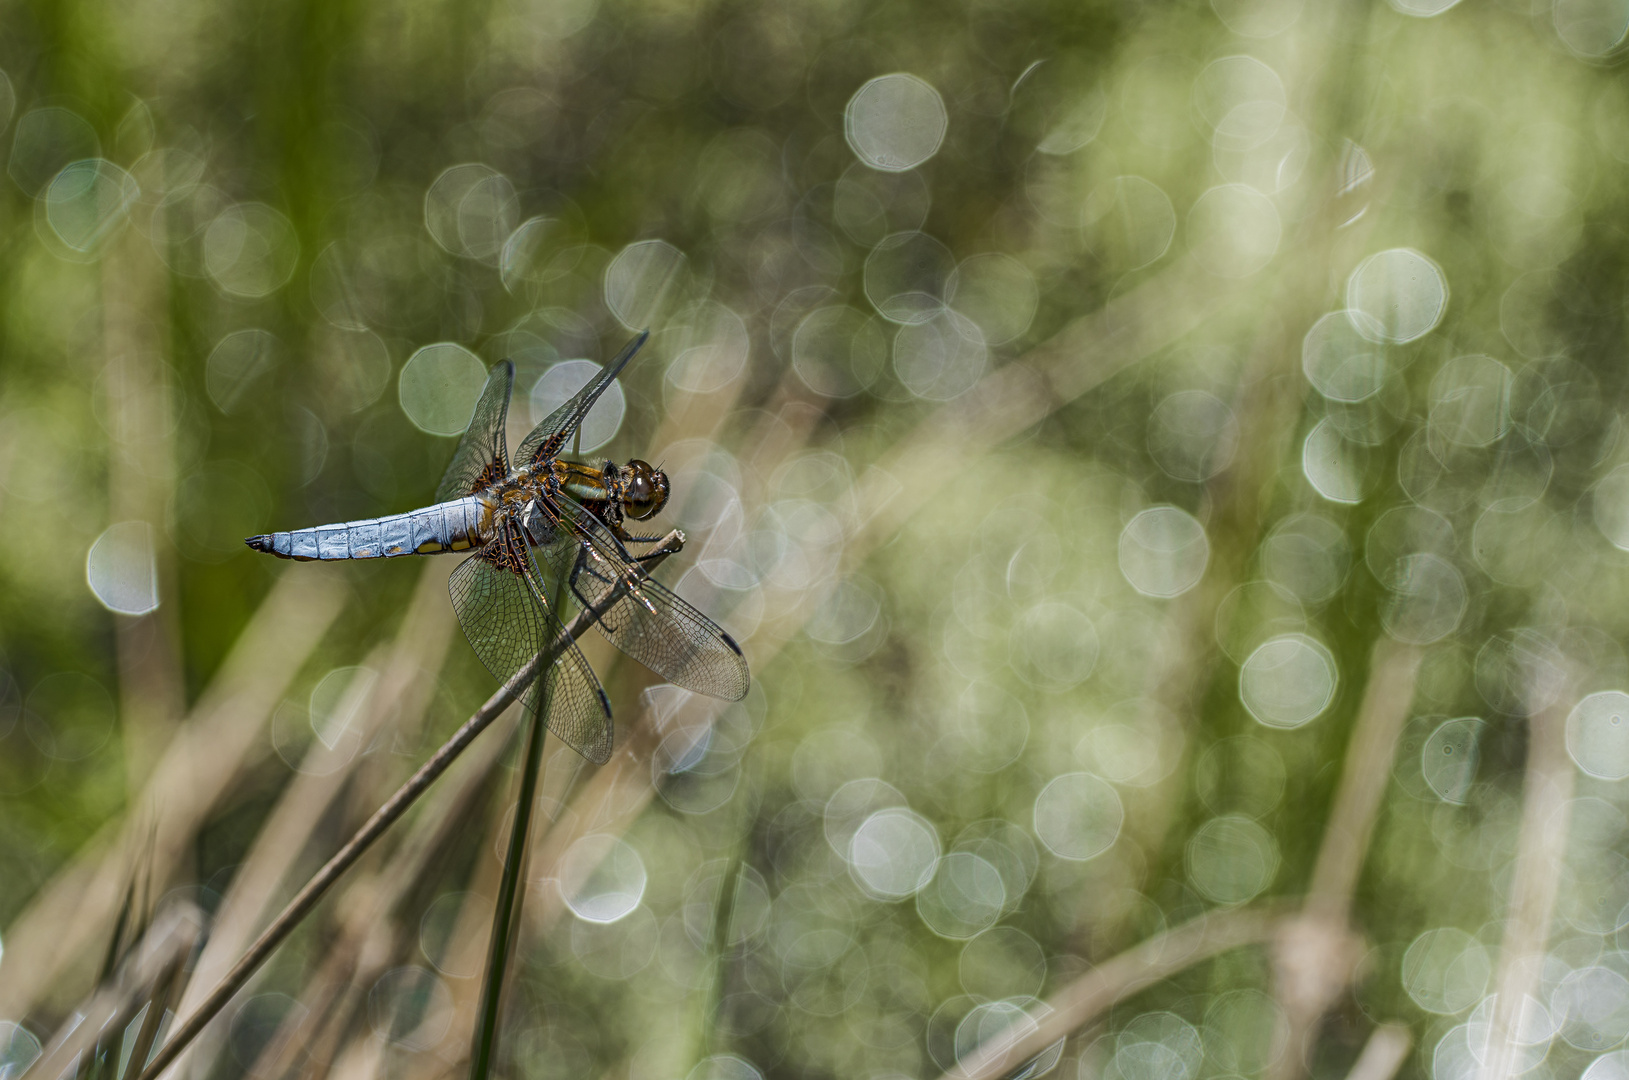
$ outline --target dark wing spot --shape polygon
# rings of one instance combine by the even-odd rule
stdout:
[[[474,557],[487,562],[495,567],[516,575],[524,575],[529,567],[528,555],[521,546],[524,542],[515,538],[511,530],[500,530],[495,538],[477,550]]]
[[[496,484],[505,478],[507,474],[502,461],[495,458],[487,464],[480,474],[476,477],[469,490],[469,494],[476,494]]]

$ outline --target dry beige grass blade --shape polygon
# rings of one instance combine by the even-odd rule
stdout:
[[[483,849],[449,945],[449,955],[457,969],[478,972],[487,952],[492,919],[492,902],[498,891],[503,862],[497,853],[504,840],[505,819],[500,816],[481,838]],[[562,798],[582,769],[581,758],[564,746],[552,754],[546,763],[530,857],[532,867],[554,867],[565,847],[584,835],[576,810],[568,808]],[[646,715],[642,712],[635,726],[623,731],[618,749],[609,763],[592,771],[591,783],[606,786],[589,805],[609,809],[624,800],[636,814],[647,804],[638,796],[638,762],[644,760],[645,785],[648,789],[648,760],[654,746],[646,729]],[[449,981],[453,999],[451,1028],[434,1052],[425,1055],[411,1076],[420,1080],[465,1068],[483,991],[480,978],[465,978]],[[538,876],[534,872],[529,879],[519,953],[523,955],[529,942],[554,924],[561,911],[561,888],[571,888],[567,882],[538,888]],[[617,832],[632,822],[612,816],[587,832]]]
[[[56,1077],[72,1072],[75,1059],[93,1048],[106,1035],[117,1050],[124,1029],[146,1005],[151,1015],[161,1015],[171,985],[189,958],[203,929],[204,914],[188,904],[169,904],[131,952],[114,977],[77,1010],[31,1068],[31,1076]]]
[[[302,887],[194,1011],[179,1022],[143,1072],[143,1080],[153,1080],[163,1074],[328,893],[328,892],[417,801],[487,728],[499,718],[545,667],[559,657],[559,647],[550,647],[530,659],[408,777]],[[623,595],[620,585],[594,606],[581,611],[565,626],[565,638],[577,639]],[[682,535],[675,529],[655,544],[643,557],[640,574],[654,572],[666,558],[683,549]]]
[[[421,885],[437,854],[473,831],[484,839],[485,831],[469,829],[494,784],[493,771],[507,746],[512,722],[499,721],[502,730],[472,749],[449,770],[452,775],[432,793],[393,855],[377,873],[359,877],[333,901],[339,929],[325,949],[320,963],[306,980],[306,990],[296,997],[310,1010],[310,1016],[290,1017],[269,1042],[250,1072],[257,1076],[286,1076],[297,1067],[320,1070],[341,1053],[340,1044],[351,1032],[358,996],[364,999],[385,968],[402,961],[403,935],[417,928],[415,923],[403,923],[401,905],[410,892]],[[511,720],[518,717],[518,710],[511,709]]]
[[[1399,1024],[1383,1024],[1373,1031],[1347,1075],[1347,1080],[1390,1080],[1402,1066],[1413,1043],[1412,1036],[1408,1028]]]
[[[259,931],[265,913],[276,901],[288,872],[303,851],[317,825],[350,778],[357,759],[355,742],[338,740],[332,749],[315,738],[302,763],[253,841],[217,910],[208,940],[192,972],[181,1007],[189,1015],[206,992],[222,977],[248,942]],[[344,715],[363,715],[356,742],[366,745],[373,733],[372,726],[383,713],[369,703],[354,699],[378,687],[376,682],[360,677],[354,678],[336,711]],[[381,667],[387,650],[380,646],[364,660],[364,668]],[[347,760],[344,750],[352,751]]]
[[[973,391],[933,412],[861,478],[843,554],[841,574],[855,570],[945,484],[965,471],[978,457],[1131,364],[1173,343],[1220,310],[1242,287],[1207,275],[1187,256],[1165,273],[1073,323],[1029,354],[987,376]],[[648,709],[617,756],[590,779],[572,803],[574,828],[552,830],[537,868],[540,877],[559,881],[529,908],[529,930],[546,932],[561,912],[560,894],[576,884],[558,880],[558,860],[577,838],[590,832],[622,833],[648,804],[654,792],[648,762],[659,737]],[[824,589],[771,591],[762,625],[749,639],[749,653],[760,671],[801,628],[817,606]],[[1253,519],[1260,486],[1251,482],[1278,454],[1276,444],[1234,489],[1247,497],[1234,511],[1238,519]],[[1268,394],[1263,412],[1275,417],[1286,408],[1287,394]],[[1308,306],[1314,301],[1298,293],[1309,286],[1295,282],[1289,307]],[[1286,364],[1281,353],[1266,359],[1269,368]],[[1206,617],[1189,618],[1190,628],[1209,626]],[[1198,670],[1183,684],[1198,685]],[[1055,1036],[1037,1044],[1032,1053],[1048,1045]],[[1215,611],[1212,602],[1199,615]],[[1002,1053],[1003,1061],[1022,1060]]]
[[[596,792],[565,801],[583,770],[583,760],[565,747],[553,752],[545,765],[530,856],[532,867],[553,867],[562,852],[584,834],[579,808],[593,806],[596,825],[586,831],[622,831],[645,808],[653,791],[649,781],[649,758],[661,736],[652,733],[653,717],[643,707],[631,723],[619,724],[618,748],[610,763],[589,773]],[[780,462],[803,445],[821,414],[795,396],[791,386],[796,377],[789,371],[774,395],[778,407],[763,410],[761,423],[745,437],[754,474],[766,480]],[[489,836],[451,941],[460,963],[478,965],[485,954],[490,932],[490,903],[498,888],[502,865]],[[431,1077],[464,1067],[480,1002],[479,979],[453,981],[453,1018],[451,1028],[434,1053],[425,1055],[414,1077]],[[713,436],[726,417],[733,395],[679,395],[651,446],[664,448],[684,439]],[[530,892],[523,908],[522,943],[553,925],[561,906],[558,886]],[[600,638],[598,651],[589,653],[596,661],[615,652]],[[631,811],[625,818],[613,811],[619,804]],[[660,450],[650,452],[654,461],[665,456]],[[738,380],[734,385],[737,394],[743,384]],[[709,699],[693,698],[697,705]]]
[[[842,574],[854,571],[874,547],[888,539],[919,508],[975,458],[1126,367],[1167,346],[1213,315],[1241,286],[1203,273],[1187,258],[1171,270],[1106,305],[1100,312],[1078,319],[1029,354],[987,376],[973,391],[931,413],[862,480],[848,525]],[[534,936],[548,932],[563,911],[562,896],[580,882],[559,881],[559,861],[572,844],[588,833],[622,834],[643,811],[654,795],[649,762],[662,736],[648,707],[624,731],[618,751],[579,788],[562,823],[542,833],[533,849],[535,878],[556,883],[529,898],[523,932]],[[765,620],[746,643],[754,668],[761,671],[812,615],[825,591],[782,589],[767,598]],[[780,412],[792,414],[783,427],[763,427],[758,442],[767,443],[773,434],[784,436],[754,450],[754,470],[764,476],[803,444],[819,415],[802,400],[789,397]],[[721,705],[694,696],[684,708],[713,710]]]
[[[1420,648],[1383,638],[1376,643],[1371,654],[1370,672],[1350,739],[1333,805],[1313,872],[1306,902],[1306,911],[1344,924],[1349,917],[1353,895],[1390,777],[1398,739],[1413,703],[1422,655]]]
[[[383,1042],[369,1036],[360,1036],[350,1041],[336,1057],[326,1076],[330,1080],[368,1080],[378,1074],[386,1051]]]
[[[368,662],[380,675],[361,688],[370,691],[367,701],[353,703],[358,720],[333,749],[313,739],[303,768],[293,777],[261,829],[226,894],[183,1000],[182,1012],[189,1015],[204,995],[218,982],[262,926],[266,913],[284,892],[286,878],[321,819],[345,787],[362,757],[356,748],[368,746],[385,723],[395,721],[415,726],[428,706],[455,627],[445,587],[454,560],[432,559],[426,561],[406,615],[390,650],[378,649]]]
[[[499,888],[503,863],[496,855],[495,845],[500,836],[495,829],[480,834],[484,849],[474,875],[466,885],[467,894],[459,912],[446,954],[456,970],[474,972],[472,976],[448,981],[452,997],[452,1017],[448,1033],[433,1051],[422,1055],[408,1075],[413,1080],[422,1080],[465,1069],[480,1006],[482,982],[478,975],[488,950],[494,900]],[[535,893],[527,896],[528,910],[539,898]]]
[[[1172,344],[1215,313],[1242,286],[1204,273],[1187,257],[1161,275],[1076,321],[1025,356],[987,375],[973,391],[933,411],[861,478],[848,521],[840,576],[852,572],[946,484],[961,476],[976,458],[1124,368]],[[630,727],[619,751],[577,791],[566,826],[548,831],[537,854],[535,877],[558,880],[558,860],[578,838],[592,832],[622,833],[654,797],[649,760],[661,737],[648,707]],[[755,670],[763,670],[808,620],[833,581],[812,589],[766,588],[766,616],[745,644]],[[571,890],[572,882],[561,882],[527,906],[527,931],[545,932],[561,914],[561,889]],[[696,697],[684,707],[713,710],[721,706]],[[754,466],[765,475],[773,471],[773,463],[755,454]],[[775,448],[785,458],[801,443],[789,439]],[[791,401],[787,409],[809,411],[802,402]],[[787,425],[806,432],[813,424]]]
[[[185,692],[178,646],[175,555],[163,528],[175,481],[173,406],[168,368],[161,358],[167,353],[168,276],[151,246],[137,230],[130,230],[106,252],[102,267],[104,386],[108,424],[108,512],[110,523],[138,521],[148,524],[157,573],[159,608],[142,616],[115,616],[121,738],[130,792],[142,789],[185,711]]]
[[[1575,700],[1571,686],[1548,704],[1530,711],[1522,809],[1512,874],[1510,898],[1494,981],[1496,1000],[1479,1080],[1506,1080],[1516,1074],[1521,1020],[1527,998],[1538,999],[1545,953],[1560,886],[1570,824],[1568,811],[1575,782],[1574,766],[1566,747],[1566,720]]]
[[[1080,1029],[1116,1003],[1201,962],[1237,948],[1267,943],[1285,911],[1283,904],[1272,904],[1208,913],[1154,937],[1091,969],[1046,1001],[1044,1014],[1032,1016],[1032,1022],[1018,1024],[991,1042],[980,1046],[940,1080],[993,1080]]]
[[[1369,677],[1348,744],[1341,775],[1301,914],[1286,920],[1273,949],[1275,994],[1288,1019],[1288,1048],[1275,1062],[1269,1074],[1277,1080],[1292,1080],[1306,1072],[1309,1049],[1321,1019],[1349,983],[1362,954],[1363,940],[1349,927],[1353,893],[1367,854],[1395,756],[1397,742],[1413,703],[1422,650],[1383,638],[1372,649]]]
[[[261,743],[264,726],[291,681],[342,608],[346,591],[337,572],[302,568],[284,573],[240,636],[214,679],[200,698],[124,818],[107,824],[37,895],[7,930],[4,968],[0,975],[0,1016],[24,1016],[48,993],[66,989],[65,973],[84,962],[87,949],[103,941],[121,900],[121,870],[139,857],[149,860],[155,895],[166,889],[204,819]]]
[[[448,979],[452,999],[450,1029],[433,1051],[423,1054],[409,1075],[416,1078],[437,1077],[465,1067],[482,993],[482,981],[476,977],[487,954],[492,920],[492,905],[499,888],[503,862],[499,854],[507,839],[506,829],[512,827],[513,815],[501,814],[492,817],[491,828],[477,836],[482,849],[472,877],[464,885],[465,896],[444,954],[447,970],[472,972],[471,976]],[[566,809],[564,798],[582,769],[585,759],[560,743],[545,762],[534,823],[537,835],[529,857],[536,866],[548,834]],[[535,889],[527,898],[527,911],[543,898]]]
[[[1207,275],[1190,256],[1183,256],[1167,271],[1109,302],[1096,312],[1078,317],[1045,342],[986,376],[973,390],[933,411],[861,477],[856,497],[856,522],[844,548],[844,570],[853,570],[947,484],[962,477],[977,459],[1128,367],[1168,347],[1204,323],[1244,291],[1242,284]]]
[[[620,748],[607,763],[596,770],[570,805],[571,813],[555,824],[534,848],[533,880],[552,883],[530,897],[526,909],[526,931],[535,936],[545,933],[556,923],[564,908],[564,897],[575,893],[591,871],[587,859],[574,860],[580,875],[574,878],[562,873],[561,864],[567,851],[581,838],[592,833],[623,834],[648,805],[654,793],[650,762],[662,735],[651,708],[646,708],[628,731]],[[686,701],[683,708],[714,713],[719,703],[694,695]]]

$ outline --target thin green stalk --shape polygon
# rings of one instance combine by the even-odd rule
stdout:
[[[138,1080],[156,1080],[315,907],[326,892],[396,820],[400,818],[485,728],[492,723],[558,655],[552,648],[539,653],[507,682],[419,768],[303,887],[187,1019],[178,1025],[144,1070]],[[593,610],[581,611],[566,628],[567,636],[576,640],[622,595],[619,588],[610,593]],[[674,529],[653,548],[639,572],[647,576],[667,557],[683,549],[683,534]]]
[[[480,1010],[471,1052],[471,1080],[487,1080],[491,1070],[497,1039],[505,978],[518,938],[519,915],[524,896],[523,884],[530,826],[541,767],[549,696],[546,678],[541,685],[529,730],[515,814],[494,913]]]
[[[506,977],[518,943],[531,825],[542,766],[542,755],[552,694],[552,682],[545,676],[538,679],[536,702],[529,731],[514,819],[494,913],[484,985],[471,1054],[471,1080],[488,1080],[497,1046]],[[545,601],[548,611],[562,612],[567,590],[566,575],[556,577],[552,596]],[[541,573],[527,583],[537,589]],[[534,556],[533,569],[538,572]]]
[[[718,1010],[726,995],[731,947],[730,934],[735,912],[735,900],[738,889],[743,856],[739,849],[730,856],[722,877],[713,926],[714,970],[710,998],[705,1004],[706,1010],[703,1021],[702,1057],[709,1057],[719,1052],[717,1042]]]
[[[756,785],[761,758],[749,749],[740,764],[741,779],[732,798],[732,812],[735,817],[735,844],[721,881],[713,929],[713,957],[714,971],[709,998],[703,1002],[701,1057],[709,1057],[724,1051],[718,1044],[718,1025],[721,1006],[727,995],[731,961],[736,951],[730,937],[736,914],[735,906],[743,870],[747,863],[750,829],[749,808],[752,804],[748,794]],[[749,774],[749,761],[753,767]]]

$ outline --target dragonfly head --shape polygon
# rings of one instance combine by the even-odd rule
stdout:
[[[670,496],[670,485],[666,473],[639,459],[633,459],[619,470],[620,496],[623,511],[630,519],[643,520],[654,516],[662,510]]]

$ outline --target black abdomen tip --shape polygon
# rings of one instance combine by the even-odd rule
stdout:
[[[262,552],[273,552],[272,535],[258,535],[246,538],[244,542],[252,549]]]

